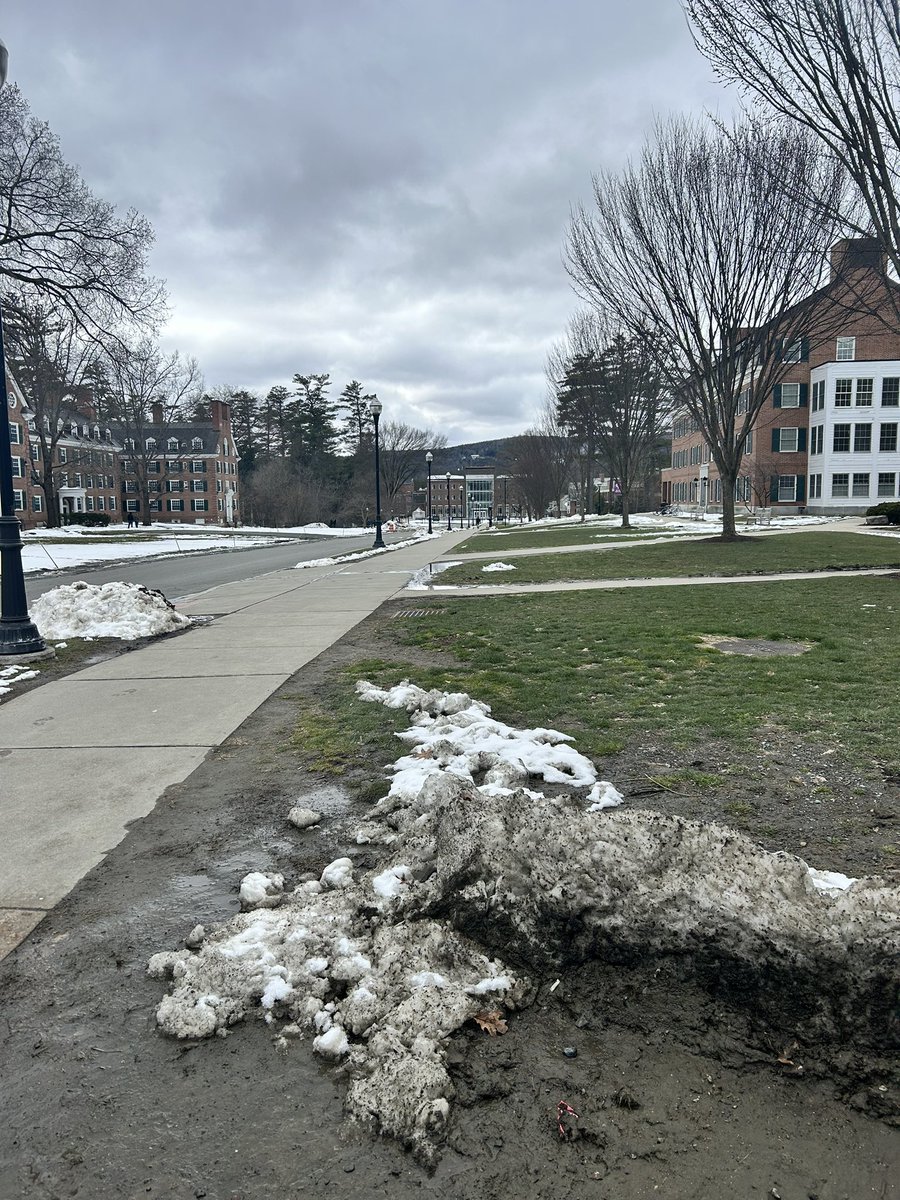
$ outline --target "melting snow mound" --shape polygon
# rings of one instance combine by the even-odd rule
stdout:
[[[360,699],[410,712],[411,727],[399,735],[412,749],[395,763],[389,793],[375,805],[357,840],[389,848],[375,869],[355,872],[350,858],[335,860],[314,880],[285,892],[280,907],[246,911],[206,936],[195,953],[186,949],[154,955],[149,971],[174,982],[156,1011],[160,1028],[177,1038],[209,1036],[254,1013],[285,1032],[307,1029],[315,1052],[344,1063],[350,1080],[346,1104],[350,1116],[404,1142],[427,1164],[438,1157],[455,1095],[446,1066],[447,1039],[485,1006],[515,1011],[535,996],[531,979],[504,963],[504,956],[546,976],[612,951],[617,962],[669,954],[736,979],[743,994],[766,997],[815,1031],[858,1029],[873,1040],[886,1036],[880,1016],[898,961],[900,890],[879,880],[826,879],[793,856],[768,852],[734,830],[644,811],[620,811],[621,795],[556,730],[516,730],[491,718],[489,708],[463,694],[427,691],[409,683],[385,690],[360,681]],[[549,798],[525,784],[538,777],[571,790]]]
[[[61,586],[42,595],[31,606],[32,619],[45,639],[110,637],[131,640],[159,635],[189,626],[193,622],[187,617],[178,613],[162,593],[136,584],[113,582],[98,586],[79,581],[73,584]]]

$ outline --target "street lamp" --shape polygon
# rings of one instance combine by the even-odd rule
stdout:
[[[428,475],[427,492],[428,524],[428,535],[433,534],[432,519],[432,470],[433,454],[429,451],[426,455],[426,459]]]
[[[382,411],[382,404],[376,399],[370,402],[370,409],[374,422],[375,477],[376,493],[376,535],[373,545],[373,549],[384,548],[385,545],[382,534],[380,473],[379,444],[379,418]]]
[[[10,656],[22,662],[31,657],[52,655],[29,616],[21,556],[21,525],[15,514],[15,506],[9,414],[10,405],[6,385],[6,368],[3,341],[2,315],[0,315],[0,419],[0,661]],[[0,40],[0,88],[6,82],[8,51]]]
[[[447,530],[452,532],[451,515],[451,494],[450,490],[451,478],[451,473],[447,471],[446,476],[447,504]]]

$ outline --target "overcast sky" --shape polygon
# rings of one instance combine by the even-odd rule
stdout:
[[[517,433],[533,421],[545,396],[543,360],[576,306],[561,259],[571,204],[589,198],[591,172],[616,167],[639,147],[656,114],[727,109],[729,103],[693,46],[677,0],[266,0],[256,6],[226,0],[34,0],[3,11],[0,34],[10,51],[10,78],[61,139],[63,151],[100,197],[147,214],[156,232],[152,269],[167,281],[173,311],[163,342],[199,359],[208,387],[224,383],[264,391],[297,373],[330,372],[337,392],[353,377],[380,396],[386,416],[443,432],[452,443]]]

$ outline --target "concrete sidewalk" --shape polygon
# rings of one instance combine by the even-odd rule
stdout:
[[[470,534],[456,530],[439,538],[354,563],[280,571],[208,590],[178,605],[185,614],[215,616],[213,622],[87,668],[2,703],[0,718],[0,958],[19,943],[63,896],[126,835],[128,823],[148,814],[168,787],[186,779],[205,757],[296,672],[404,587],[411,575]]]

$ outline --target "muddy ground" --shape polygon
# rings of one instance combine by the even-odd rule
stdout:
[[[296,675],[183,784],[174,788],[0,967],[0,1198],[208,1197],[213,1200],[438,1196],[453,1200],[771,1197],[787,1200],[843,1200],[900,1195],[897,1079],[888,1061],[847,1046],[796,1043],[789,1026],[769,1027],[708,979],[702,988],[676,960],[651,961],[627,967],[594,962],[542,979],[534,1006],[510,1016],[508,1034],[491,1038],[472,1027],[452,1039],[450,1058],[456,1092],[447,1147],[434,1174],[428,1174],[398,1146],[343,1123],[341,1069],[321,1064],[305,1039],[280,1052],[263,1022],[245,1022],[222,1039],[178,1044],[158,1034],[153,1016],[164,986],[145,975],[151,953],[177,947],[196,922],[211,926],[238,911],[237,886],[246,870],[273,867],[292,879],[348,851],[361,867],[375,865],[377,850],[361,852],[349,835],[367,809],[329,781],[308,774],[284,751],[300,695],[316,698],[335,667],[391,650],[388,608]],[[738,805],[732,816],[769,846],[801,853],[817,866],[854,872],[884,868],[881,847],[896,837],[897,783],[874,770],[796,750],[775,729],[760,731],[767,768],[761,788],[758,764],[739,761],[724,745],[706,744],[676,755],[661,741],[597,765],[635,804],[702,819],[721,818],[723,804]],[[724,788],[660,787],[653,781],[674,768],[725,774]],[[327,814],[321,829],[300,834],[285,823],[286,809],[300,797]]]

